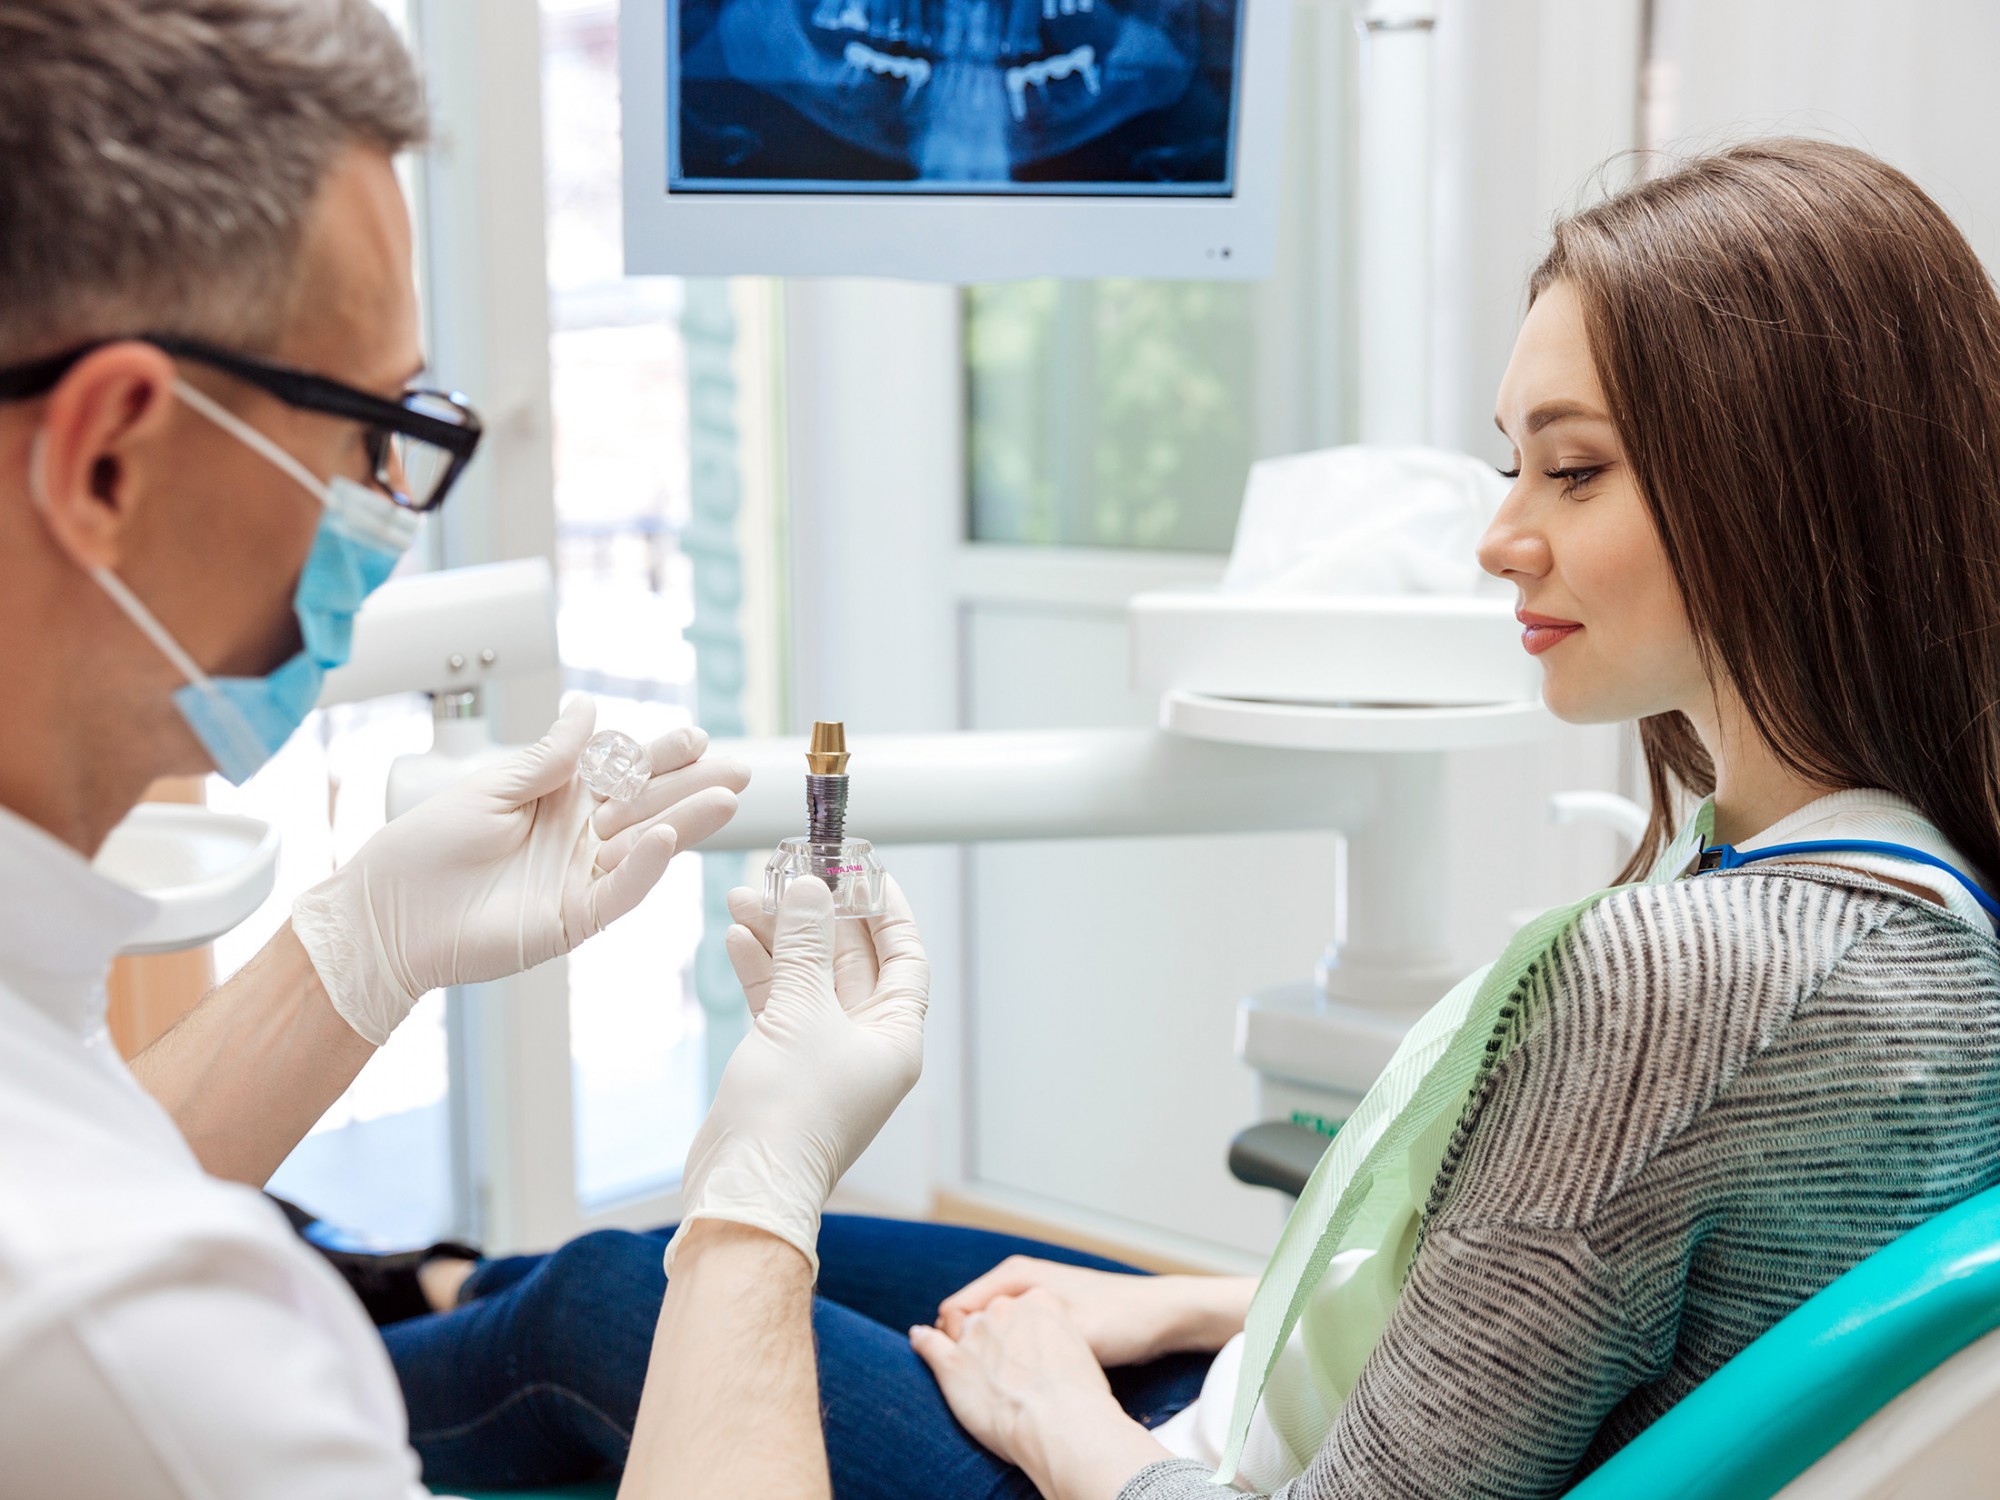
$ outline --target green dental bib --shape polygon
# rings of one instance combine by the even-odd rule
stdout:
[[[1303,1463],[1317,1450],[1388,1323],[1411,1263],[1424,1210],[1474,1086],[1501,1054],[1521,983],[1584,912],[1625,885],[1543,913],[1521,928],[1495,963],[1468,976],[1420,1019],[1319,1162],[1285,1227],[1251,1304],[1225,1450],[1216,1477],[1221,1484],[1234,1481],[1259,1402],[1274,1433]],[[1685,874],[1713,828],[1713,805],[1704,803],[1642,883],[1661,884]],[[1297,1326],[1303,1348],[1287,1347]]]

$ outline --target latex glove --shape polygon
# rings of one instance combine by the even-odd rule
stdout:
[[[740,918],[725,941],[752,1010],[752,1026],[731,1057],[690,1152],[683,1179],[683,1222],[664,1253],[668,1272],[689,1225],[703,1219],[727,1220],[759,1228],[796,1246],[817,1272],[816,1238],[825,1199],[919,1077],[930,971],[912,916],[895,881],[888,881],[884,916],[836,922],[830,891],[816,879],[794,882],[773,920],[748,890],[731,893],[731,912]]]
[[[749,772],[739,762],[701,759],[708,738],[699,728],[673,731],[649,745],[656,773],[637,799],[604,803],[576,777],[577,762],[595,724],[595,704],[580,697],[572,701],[540,742],[474,772],[391,821],[334,875],[297,898],[291,922],[335,1008],[361,1036],[379,1047],[423,995],[440,987],[497,980],[567,952],[637,905],[660,878],[674,854],[712,835],[730,819]]]

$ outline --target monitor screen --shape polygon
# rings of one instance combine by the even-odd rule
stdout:
[[[969,282],[1024,276],[1253,277],[1268,273],[1275,245],[1293,0],[620,0],[626,266],[631,273],[853,275]]]
[[[1243,0],[667,0],[668,189],[672,192],[883,193],[986,195],[1230,195]]]

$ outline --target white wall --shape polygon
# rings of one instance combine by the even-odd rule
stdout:
[[[1629,180],[1639,133],[1640,0],[1443,0],[1437,33],[1440,173],[1436,206],[1439,309],[1432,339],[1438,370],[1433,429],[1436,441],[1502,457],[1490,421],[1492,395],[1523,309],[1525,278],[1544,249],[1553,217]],[[1993,160],[2000,135],[2000,5],[1980,0],[1655,0],[1646,137],[1670,153],[1702,150],[1752,135],[1784,132],[1830,136],[1870,149],[1910,173],[1952,214],[1989,267],[2000,266],[2000,173]]]
[[[1653,130],[1669,149],[1700,150],[1759,133],[1800,133],[1833,137],[1869,150],[1909,173],[1952,215],[1990,269],[2000,265],[2000,174],[1993,155],[2000,124],[2000,6],[1985,0],[1757,0],[1658,0]]]
[[[1256,1118],[1253,1076],[1233,1058],[1236,1001],[1253,989],[1309,975],[1333,928],[1335,835],[1300,834],[1129,839],[986,847],[971,855],[968,892],[968,1185],[1020,1195],[1021,1206],[1118,1235],[1162,1232],[1188,1242],[1171,1247],[1197,1256],[1207,1247],[1261,1255],[1282,1223],[1276,1196],[1235,1183],[1224,1166],[1229,1137]],[[1122,602],[1080,598],[1066,604],[972,603],[963,616],[968,728],[1145,726],[1156,720],[1158,704],[1127,686],[1128,632]]]
[[[1601,177],[1617,186],[1630,178],[1625,155],[1635,145],[1640,0],[1443,0],[1437,27],[1435,269],[1438,305],[1433,327],[1433,441],[1503,461],[1508,455],[1492,424],[1493,398],[1524,311],[1526,277],[1547,248],[1549,227],[1559,212],[1583,202]]]

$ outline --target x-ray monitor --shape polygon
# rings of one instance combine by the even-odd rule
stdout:
[[[627,269],[636,273],[877,275],[965,281],[1034,275],[1252,277],[1267,271],[1275,229],[1290,0],[623,0],[621,19]]]

